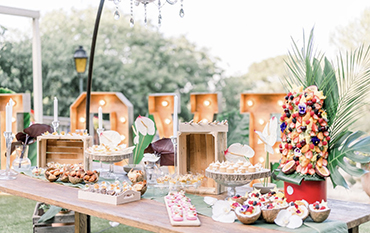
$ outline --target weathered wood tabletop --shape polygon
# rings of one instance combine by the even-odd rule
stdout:
[[[155,232],[187,232],[191,231],[192,233],[201,232],[262,232],[278,232],[278,231],[252,226],[248,226],[240,224],[224,224],[214,221],[209,217],[203,216],[199,216],[201,223],[201,227],[193,227],[190,229],[187,227],[174,227],[170,224],[166,210],[165,205],[153,200],[144,199],[134,202],[116,206],[102,203],[81,200],[77,197],[78,189],[58,184],[47,182],[22,175],[18,175],[17,180],[7,181],[0,181],[0,191],[45,203],[67,208],[83,215],[90,215],[127,225]],[[336,200],[330,200],[332,210],[329,219],[342,221],[347,223],[349,229],[353,228],[355,233],[358,229],[359,225],[370,220],[370,205]],[[84,226],[76,226],[76,232],[84,232]],[[77,219],[82,216],[77,214],[76,221],[81,223],[82,221]]]

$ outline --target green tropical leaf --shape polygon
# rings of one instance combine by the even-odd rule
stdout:
[[[345,141],[343,147],[349,147],[351,144],[352,143],[356,140],[367,133],[364,132],[362,131],[357,131],[355,132],[348,136],[348,137]]]
[[[59,207],[51,205],[49,209],[41,216],[38,222],[39,223],[46,222],[46,221],[51,219],[62,210],[62,207]]]
[[[334,187],[337,185],[341,185],[347,188],[349,188],[341,174],[339,173],[338,168],[342,168],[346,172],[352,176],[361,176],[367,172],[362,169],[352,165],[345,161],[345,158],[351,159],[356,162],[366,162],[370,161],[370,158],[367,156],[360,155],[359,152],[364,153],[369,153],[370,149],[369,147],[370,143],[370,136],[365,137],[361,138],[365,133],[361,131],[357,131],[351,134],[347,134],[340,139],[344,142],[330,151],[330,155],[328,159],[328,169],[330,170],[333,183]]]
[[[343,160],[339,160],[338,162],[339,166],[340,167],[346,172],[352,176],[357,176],[357,177],[361,176],[366,173],[368,172],[364,170],[351,165],[347,162]]]
[[[332,163],[328,163],[328,169],[329,169],[331,173],[330,178],[332,182],[334,188],[339,185],[345,187],[347,189],[349,189],[349,187],[346,181],[340,173],[339,174],[338,166],[335,165],[337,164]],[[333,153],[332,151],[331,153]]]
[[[133,126],[135,130],[133,130],[139,133],[139,142],[135,147],[133,151],[133,156],[132,160],[133,164],[139,164],[143,158],[144,156],[144,151],[149,145],[152,142],[155,135],[155,133],[152,135],[147,134],[145,136],[138,132],[136,128],[134,124]],[[154,119],[153,115],[149,115],[148,118],[155,122]],[[156,129],[156,125],[154,122],[155,131],[153,132],[156,132],[157,128]],[[134,139],[136,135],[135,132],[133,132],[134,137]]]
[[[322,177],[321,177],[316,174],[312,175],[303,175],[299,173],[295,172],[292,174],[290,174],[288,175],[282,172],[281,169],[276,169],[274,172],[273,178],[277,180],[281,180],[287,182],[299,185],[301,184],[302,180],[309,181],[323,181],[326,179]]]
[[[370,153],[370,137],[366,137],[361,139],[353,145],[351,147],[352,150],[355,151],[363,153]]]
[[[346,155],[347,158],[355,162],[362,163],[360,164],[369,163],[370,161],[370,156],[365,156],[361,154],[360,154],[357,152],[347,152]]]
[[[275,171],[274,169],[273,178],[276,180],[280,180],[291,183],[298,185],[300,185],[304,177],[301,175],[297,173],[295,173],[287,175],[282,172],[281,169],[276,169]]]

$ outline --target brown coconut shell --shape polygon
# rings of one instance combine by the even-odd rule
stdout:
[[[251,216],[242,214],[240,212],[240,208],[237,208],[235,211],[236,217],[237,215],[238,220],[244,224],[252,224],[257,221],[261,214],[261,209],[259,208],[258,207],[259,211],[257,214]]]
[[[309,212],[310,216],[314,222],[316,222],[320,223],[326,220],[330,214],[331,210],[331,209],[328,208],[324,210],[313,210],[310,205]]]
[[[46,170],[44,174],[45,177],[48,181],[53,182],[57,181],[60,176],[60,174],[56,175],[51,174],[50,172],[57,170],[56,168],[50,168]]]
[[[86,183],[91,184],[96,183],[99,179],[99,173],[95,172],[90,173],[90,171],[87,171],[83,177],[83,181]]]
[[[63,183],[68,183],[69,182],[69,178],[68,175],[64,174],[63,173],[60,177],[60,181],[65,182]]]
[[[68,176],[69,178],[69,182],[73,183],[71,184],[76,184],[84,182],[83,181],[83,177],[80,177],[80,178],[76,176],[72,176],[70,175]]]
[[[287,207],[285,208],[269,209],[266,208],[262,209],[262,216],[264,220],[268,223],[274,223],[274,219],[275,220],[277,216],[280,211],[280,210],[284,209],[288,208]]]

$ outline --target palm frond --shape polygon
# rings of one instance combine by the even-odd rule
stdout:
[[[370,91],[370,47],[366,48],[366,50],[362,45],[360,48],[343,56],[340,54],[337,61],[338,66],[337,75],[338,91],[339,96],[336,109],[332,109],[331,114],[332,119],[331,126],[331,139],[330,148],[332,149],[336,142],[340,137],[341,133],[347,131],[356,121],[362,117],[364,113],[362,107],[368,104],[367,101],[368,94]]]

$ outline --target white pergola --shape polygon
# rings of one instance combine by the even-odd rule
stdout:
[[[33,59],[33,87],[34,109],[34,116],[36,122],[43,122],[43,116],[42,93],[42,76],[41,53],[41,44],[39,28],[39,24],[40,12],[38,11],[29,10],[4,6],[0,6],[0,14],[32,18],[33,28],[33,44],[32,49]]]

